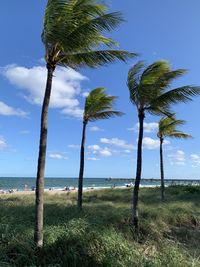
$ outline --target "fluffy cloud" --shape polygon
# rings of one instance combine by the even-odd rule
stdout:
[[[200,165],[200,156],[196,154],[192,154],[191,153],[190,158],[192,162],[192,167],[196,167]]]
[[[112,156],[112,152],[108,149],[110,148],[104,147],[106,148],[101,149],[99,152],[101,156],[107,157]]]
[[[79,73],[71,69],[67,68],[58,67],[54,74],[53,84],[50,105],[51,108],[59,108],[63,114],[76,117],[82,117],[83,112],[79,106],[79,102],[77,96],[81,94],[81,87],[80,83],[87,78]],[[27,68],[15,65],[10,65],[6,67],[0,72],[9,80],[9,82],[19,87],[22,91],[24,98],[32,104],[41,105],[43,100],[44,93],[46,81],[47,72],[45,67],[41,66],[36,66],[31,68]]]
[[[131,150],[124,150],[124,152],[128,154],[131,153]]]
[[[98,145],[90,145],[89,144],[88,149],[93,151],[97,151],[101,150],[100,146]]]
[[[144,122],[144,132],[149,133],[153,132],[158,129],[158,123],[155,122],[149,123]],[[134,127],[130,128],[129,128],[126,130],[138,132],[139,128],[139,123],[136,123]]]
[[[92,161],[99,161],[101,159],[94,157],[88,157],[87,160]]]
[[[21,109],[10,107],[12,106],[9,106],[3,102],[1,100],[0,102],[0,115],[11,116],[27,117],[28,113],[23,111]]]
[[[89,128],[89,130],[95,132],[102,131],[104,130],[96,126],[93,126]]]
[[[118,147],[129,150],[133,150],[135,148],[132,144],[128,144],[126,141],[118,138],[113,138],[109,139],[105,138],[101,138],[100,141],[101,143],[106,144],[112,145]]]
[[[160,141],[157,139],[153,139],[149,137],[144,137],[143,140],[143,148],[151,150],[159,148],[160,144]],[[165,140],[164,140],[163,144],[165,145],[170,143],[169,141]]]
[[[79,149],[80,147],[80,145],[72,144],[68,145],[69,148]]]
[[[179,149],[176,153],[168,155],[169,160],[171,165],[185,165],[185,160],[186,162],[185,155],[184,151],[180,150]]]
[[[63,108],[65,109],[61,110],[61,114],[62,114],[78,118],[82,118],[83,116],[83,114],[84,110],[78,107],[75,107],[71,108]]]
[[[101,156],[106,157],[112,156],[112,151],[108,148],[107,147],[103,148],[102,148],[98,145],[90,145],[88,146],[89,154],[97,155]]]
[[[0,136],[0,150],[3,150],[7,148],[8,146],[6,141],[3,136]]]
[[[85,98],[89,95],[89,92],[85,91],[87,92],[83,92],[81,95]]]
[[[50,153],[49,156],[49,158],[54,159],[59,159],[57,160],[65,159],[66,161],[67,157],[62,153]]]

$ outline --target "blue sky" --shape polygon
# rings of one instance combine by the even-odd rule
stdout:
[[[118,30],[111,34],[120,44],[120,48],[139,53],[141,57],[131,61],[127,64],[117,63],[97,70],[83,69],[78,73],[71,70],[58,69],[55,75],[51,105],[49,112],[49,126],[46,171],[46,176],[67,177],[77,177],[79,170],[79,146],[81,138],[82,125],[80,116],[84,103],[84,95],[92,89],[101,86],[108,88],[108,93],[119,96],[116,108],[125,112],[125,116],[95,123],[89,123],[87,132],[85,177],[135,177],[137,134],[137,116],[135,107],[130,103],[126,83],[127,73],[130,67],[139,59],[144,59],[149,64],[158,59],[166,59],[172,64],[173,68],[185,68],[189,70],[186,76],[178,80],[173,86],[191,84],[200,85],[200,49],[200,37],[199,33],[200,23],[199,11],[200,7],[200,0],[170,0],[166,1],[154,0],[150,1],[142,0],[110,1],[104,1],[109,4],[111,11],[121,11],[124,15],[126,22],[122,24]],[[0,146],[0,176],[35,176],[37,165],[41,103],[44,92],[45,72],[43,57],[44,49],[40,37],[42,29],[43,15],[46,2],[37,3],[33,0],[23,0],[19,1],[5,0],[0,2],[0,29],[1,33],[0,52]],[[193,102],[176,106],[177,117],[188,122],[182,129],[193,135],[193,139],[185,141],[166,140],[165,148],[165,169],[167,178],[199,178],[200,166],[200,151],[199,147],[200,139],[198,116],[200,98],[196,98]],[[158,141],[156,137],[156,124],[159,118],[147,116],[145,128],[143,171],[143,178],[159,177],[159,158]]]

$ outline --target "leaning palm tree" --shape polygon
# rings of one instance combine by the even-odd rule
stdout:
[[[183,75],[187,72],[184,69],[172,70],[168,62],[164,61],[158,61],[152,64],[145,68],[145,63],[141,61],[133,66],[130,70],[128,74],[128,78],[127,83],[129,89],[131,102],[136,106],[138,114],[139,122],[139,132],[137,154],[137,164],[135,184],[134,188],[133,197],[133,224],[136,230],[138,230],[138,202],[139,188],[141,179],[142,167],[142,151],[143,129],[143,125],[146,112],[155,115],[165,115],[170,116],[171,112],[170,105],[180,102],[186,102],[190,100],[194,96],[200,94],[200,87],[190,86],[184,86],[179,88],[173,89],[169,89],[172,82],[178,77]]]
[[[164,200],[165,198],[165,193],[164,174],[163,154],[163,144],[165,137],[175,138],[180,139],[186,139],[191,138],[191,135],[188,134],[176,129],[176,127],[184,124],[186,122],[183,120],[178,120],[173,116],[174,117],[170,117],[164,116],[159,122],[158,131],[157,135],[160,141],[160,166],[161,186],[161,199]]]
[[[106,8],[104,4],[100,4],[95,0],[49,0],[46,9],[44,20],[44,26],[42,36],[42,40],[45,47],[45,55],[47,71],[47,80],[41,115],[41,122],[40,139],[36,187],[36,214],[34,240],[39,248],[43,245],[43,200],[44,182],[45,160],[46,154],[48,110],[50,99],[52,84],[53,74],[57,66],[76,68],[87,66],[93,68],[113,62],[117,60],[125,61],[136,55],[120,50],[112,50],[112,48],[116,43],[110,38],[104,36],[102,32],[114,30],[123,20],[121,14],[117,12],[111,13],[106,13]],[[104,49],[104,46],[108,47],[109,49]]]
[[[84,163],[84,147],[85,143],[86,127],[88,123],[102,119],[108,119],[115,116],[120,116],[124,114],[120,112],[113,110],[113,105],[116,98],[115,96],[111,96],[106,94],[104,88],[97,88],[93,90],[92,90],[86,99],[83,117],[83,125],[82,138],[80,156],[80,169],[79,174],[78,195],[78,199],[77,204],[79,209],[82,209],[82,197],[83,185]]]

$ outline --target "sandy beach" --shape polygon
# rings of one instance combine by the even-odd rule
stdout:
[[[0,191],[0,195],[28,195],[35,194],[35,192],[34,190],[20,191],[13,189],[9,190],[2,190]],[[71,193],[75,193],[79,190],[76,188],[74,189],[75,188],[67,190],[63,189],[46,189],[43,191],[47,194],[53,195],[54,194],[60,194]],[[102,190],[111,189],[120,189],[133,188],[133,186],[129,187],[125,186],[120,186],[116,187],[87,187],[83,188],[83,192],[89,192]],[[153,188],[158,187],[157,185],[141,185],[141,188]]]

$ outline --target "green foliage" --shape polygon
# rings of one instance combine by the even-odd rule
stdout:
[[[174,89],[169,89],[173,81],[177,78],[184,75],[186,72],[186,70],[180,69],[176,70],[172,70],[168,62],[166,61],[159,61],[155,62],[147,67],[145,67],[145,64],[142,60],[133,66],[130,70],[128,74],[128,78],[127,83],[129,89],[131,102],[136,106],[139,111],[144,113],[146,111],[152,114],[161,115],[171,115],[170,105],[176,103],[181,102],[185,102],[189,101],[192,97],[200,94],[200,87],[192,86],[189,85]]]
[[[107,119],[111,117],[124,115],[124,114],[118,111],[114,111],[113,108],[114,101],[116,100],[116,97],[114,96],[107,95],[104,88],[97,88],[93,90],[92,90],[87,97],[85,103],[84,116],[84,120],[87,121],[95,121],[101,119]]]
[[[178,120],[173,116],[171,117],[164,117],[159,121],[158,134],[157,134],[159,138],[169,137],[174,138],[186,139],[191,137],[192,136],[181,131],[176,129],[176,127],[184,124],[186,122],[182,120]]]
[[[114,30],[124,20],[119,12],[107,13],[107,9],[105,5],[93,0],[49,0],[46,9],[44,19],[44,24],[42,38],[46,51],[46,59],[47,63],[54,67],[60,65],[75,68],[84,66],[95,67],[102,65],[107,64],[116,60],[126,61],[128,59],[135,56],[137,54],[133,54],[120,50],[110,49],[118,44],[110,38],[104,36],[104,32]],[[103,49],[104,46],[109,47],[110,51]],[[98,50],[98,47],[102,47],[102,50]]]
[[[15,195],[0,196],[1,215],[0,220],[0,266],[21,266],[39,266],[58,267],[65,266],[74,267],[78,266],[91,267],[157,267],[167,266],[171,267],[200,266],[200,251],[199,247],[200,237],[200,186],[171,186],[165,189],[167,202],[163,203],[160,199],[159,188],[141,188],[140,195],[140,235],[136,237],[132,231],[130,224],[130,206],[132,189],[114,189],[94,191],[85,193],[84,210],[80,213],[76,207],[76,193],[45,194],[45,227],[44,231],[45,239],[44,249],[37,251],[32,241],[34,221],[34,195],[19,196]]]

